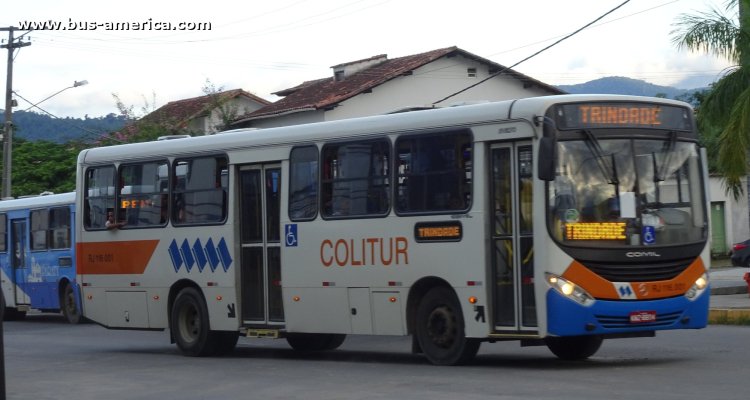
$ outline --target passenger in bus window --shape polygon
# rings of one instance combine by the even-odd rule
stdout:
[[[116,222],[115,219],[113,211],[108,211],[107,216],[107,220],[105,224],[106,229],[111,230],[120,228],[126,224],[123,222]]]

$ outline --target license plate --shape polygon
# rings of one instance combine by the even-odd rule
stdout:
[[[656,321],[656,311],[638,311],[636,312],[631,312],[629,315],[630,323],[636,324],[641,323],[647,323]]]

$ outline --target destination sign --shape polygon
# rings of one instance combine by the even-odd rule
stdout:
[[[626,222],[607,222],[587,223],[580,222],[576,223],[565,223],[565,238],[568,240],[622,240],[626,239],[625,230],[626,226]]]
[[[416,224],[414,229],[415,239],[418,242],[441,241],[460,241],[462,237],[462,226],[460,222],[454,221],[447,221],[443,222],[421,222]]]
[[[686,108],[661,104],[624,102],[620,103],[595,103],[586,103],[562,104],[555,107],[555,116],[557,127],[561,129],[619,128],[653,128],[684,131],[691,130],[690,110]]]

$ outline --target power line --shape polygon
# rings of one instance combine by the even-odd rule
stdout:
[[[117,142],[122,143],[126,142],[110,137],[109,133],[99,133],[83,127],[75,123],[71,123],[71,127],[72,126],[79,129],[91,135],[94,135],[101,139],[110,139]],[[35,104],[30,101],[22,96],[17,92],[13,91],[14,94],[31,105],[28,109],[35,108],[39,110],[53,118],[63,120],[69,120],[66,118],[62,118],[38,106],[39,102]]]
[[[483,83],[499,75],[536,56],[578,33],[597,22],[626,4],[631,0],[627,0],[577,30],[546,47],[516,63],[497,72],[489,75],[487,78],[483,79],[478,82],[445,97],[431,104],[435,105],[466,91]]]

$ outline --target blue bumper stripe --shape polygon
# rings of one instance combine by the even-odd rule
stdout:
[[[590,307],[583,306],[563,296],[554,290],[548,290],[546,298],[547,303],[548,329],[549,334],[562,336],[600,334],[610,334],[673,329],[693,329],[704,328],[707,324],[710,293],[708,287],[697,300],[691,301],[683,296],[665,299],[642,301],[620,301],[598,300]],[[656,311],[656,320],[643,323],[630,323],[630,313],[639,311]]]

